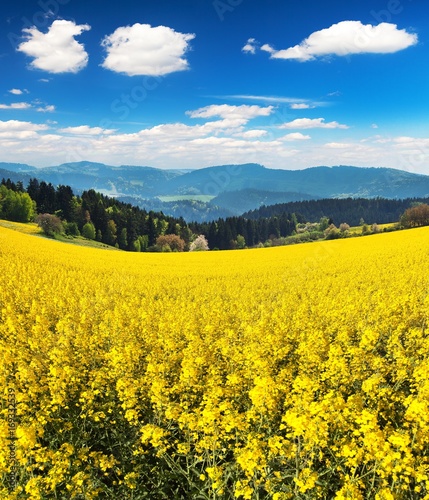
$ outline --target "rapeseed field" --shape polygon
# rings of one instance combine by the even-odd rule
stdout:
[[[72,246],[0,228],[0,374],[2,402],[0,426],[0,499],[277,499],[429,499],[429,228],[285,247],[237,251],[159,254],[114,252]]]

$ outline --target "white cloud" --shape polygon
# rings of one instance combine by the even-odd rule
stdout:
[[[324,145],[326,148],[333,149],[351,149],[355,148],[355,145],[351,143],[345,143],[333,142],[329,142],[331,143],[327,143]]]
[[[55,105],[44,105],[39,101],[36,100],[32,103],[24,102],[20,102],[9,104],[0,104],[0,109],[9,110],[23,110],[34,109],[38,112],[55,112]]]
[[[18,121],[19,120],[0,121],[0,131],[7,130],[29,130],[27,129],[36,130],[46,130],[48,127],[42,124],[34,124],[30,122]]]
[[[377,135],[363,140],[360,142],[371,142],[377,144],[385,144],[393,142],[391,138],[387,138],[380,135]]]
[[[258,42],[253,38],[249,38],[244,46],[243,45],[242,51],[246,53],[255,54],[258,46]]]
[[[195,38],[195,34],[185,34],[178,32],[171,28],[164,26],[153,27],[148,24],[141,24],[137,23],[132,26],[119,27],[110,35],[105,37],[102,42],[102,46],[106,49],[107,55],[102,65],[105,68],[120,73],[124,73],[130,76],[142,75],[155,76],[160,76],[179,71],[187,70],[189,66],[188,62],[184,56],[189,49],[189,42]]]
[[[288,141],[297,141],[308,140],[312,138],[308,135],[305,135],[301,133],[297,132],[295,133],[290,133],[280,138],[281,140]]]
[[[372,130],[373,129],[378,129],[378,125],[374,123],[371,125]]]
[[[429,139],[424,137],[399,136],[383,138],[379,135],[358,137],[356,131],[347,133],[347,140],[334,142],[336,133],[321,137],[304,135],[306,131],[290,130],[282,133],[278,127],[270,125],[271,116],[259,118],[261,128],[251,128],[242,124],[249,119],[249,111],[226,108],[217,109],[207,106],[204,114],[211,115],[199,122],[191,125],[183,123],[163,123],[126,133],[98,126],[80,125],[71,127],[58,125],[54,122],[34,123],[16,120],[0,121],[0,140],[1,160],[26,163],[38,166],[46,166],[74,161],[89,160],[113,165],[130,164],[140,165],[147,164],[162,168],[199,168],[212,165],[255,162],[271,168],[281,168],[294,169],[320,165],[346,165],[390,167],[428,174],[429,156]]]
[[[305,103],[294,103],[290,105],[291,110],[292,109],[298,110],[305,109],[310,109],[316,107]]]
[[[418,40],[417,34],[410,33],[403,29],[398,29],[396,24],[382,23],[375,26],[369,24],[365,25],[358,21],[342,21],[327,28],[313,33],[298,45],[281,50],[277,50],[268,44],[261,45],[261,50],[268,52],[273,59],[284,59],[304,61],[309,61],[324,56],[331,55],[344,56],[354,54],[373,53],[384,54],[397,52],[416,44]]]
[[[327,105],[328,103],[320,101],[313,101],[309,99],[299,98],[294,97],[276,96],[250,95],[241,94],[236,95],[227,95],[222,97],[230,99],[236,99],[254,101],[277,104],[289,104],[291,109],[312,109],[316,107],[322,107]]]
[[[6,109],[23,110],[31,108],[32,106],[31,104],[24,102],[16,102],[18,103],[6,104],[0,104],[0,109]]]
[[[87,125],[81,125],[83,126],[68,127],[59,129],[58,132],[63,133],[76,135],[91,136],[106,135],[110,135],[116,131],[113,129],[104,129],[100,127],[90,127]]]
[[[408,144],[413,143],[417,140],[415,138],[407,136],[401,136],[394,138],[392,141],[398,144]]]
[[[247,131],[235,134],[235,136],[247,139],[259,138],[267,135],[269,133],[265,130],[259,129],[253,129]]]
[[[0,140],[3,141],[4,139],[9,140],[24,140],[35,139],[38,135],[36,132],[32,131],[14,131],[16,132],[8,131],[0,131]]]
[[[12,132],[10,133],[25,131],[30,131],[34,132],[46,130],[48,129],[48,126],[43,124],[35,124],[30,122],[26,122],[17,120],[1,121],[0,119],[0,132]]]
[[[419,149],[427,155],[429,154],[429,138],[417,138],[405,136],[401,136],[393,139],[396,148],[410,148]]]
[[[325,118],[317,118],[313,119],[305,118],[300,118],[284,124],[279,127],[281,129],[309,129],[313,128],[334,129],[346,129],[350,128],[347,125],[341,124],[335,121],[329,122],[325,122]]]
[[[46,105],[44,106],[40,106],[36,108],[36,111],[39,112],[54,112],[56,109],[57,108],[53,105]]]
[[[224,104],[220,105],[211,105],[192,111],[187,111],[186,114],[193,118],[209,118],[218,116],[222,118],[250,120],[250,119],[262,116],[268,116],[273,112],[274,108],[273,106],[262,107],[255,105],[244,105],[236,106]]]
[[[12,89],[10,89],[9,92],[10,93],[14,95],[21,95],[25,93],[29,93],[27,89],[22,89],[24,90],[14,88]]]
[[[142,158],[151,165],[169,168],[172,161],[177,167],[189,166],[198,167],[221,163],[236,163],[238,158],[244,162],[258,162],[263,157],[269,166],[271,160],[278,161],[297,155],[298,150],[285,147],[285,142],[268,136],[268,131],[260,129],[245,130],[243,126],[249,119],[260,115],[267,116],[271,108],[264,109],[257,106],[207,108],[199,113],[211,115],[203,123],[192,125],[181,123],[161,124],[131,133],[119,133],[115,131],[106,131],[100,127],[90,127],[86,125],[54,129],[55,124],[32,127],[28,124],[15,122],[15,128],[7,124],[8,137],[2,137],[0,127],[0,141],[3,161],[20,161],[32,164],[37,161],[41,165],[83,160],[102,161],[111,164],[141,164]],[[210,121],[213,116],[221,118]]]
[[[59,20],[55,20],[52,24],[47,33],[42,33],[35,27],[23,29],[23,32],[28,40],[19,45],[17,50],[24,53],[29,56],[34,58],[31,64],[32,67],[52,73],[67,73],[65,72],[77,73],[87,65],[88,57],[83,45],[77,42],[74,37],[77,36],[90,29],[90,25],[76,25],[74,21]]]
[[[241,94],[237,95],[228,95],[224,97],[235,99],[239,99],[255,101],[259,101],[277,103],[288,103],[299,102],[304,102],[304,100],[295,98],[278,96],[268,96],[252,95]]]

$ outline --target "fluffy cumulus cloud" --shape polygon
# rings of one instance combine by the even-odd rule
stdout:
[[[290,133],[282,137],[281,139],[285,141],[299,141],[308,140],[312,138],[308,135],[305,135],[301,133],[297,132],[293,133]]]
[[[26,55],[34,58],[31,63],[31,67],[51,73],[76,73],[83,69],[87,64],[88,60],[88,55],[83,45],[76,41],[75,37],[90,29],[90,25],[77,25],[74,21],[57,20],[52,23],[47,33],[42,33],[35,27],[23,29],[23,34],[28,39],[18,46],[17,50],[26,54]]]
[[[395,137],[378,135],[361,138],[348,131],[344,140],[338,139],[336,129],[332,133],[310,136],[299,130],[281,131],[278,126],[272,124],[271,107],[233,106],[220,104],[187,112],[199,120],[193,123],[162,123],[126,132],[90,125],[62,126],[54,122],[36,123],[14,120],[0,122],[0,146],[3,161],[22,162],[41,166],[86,160],[118,165],[126,163],[138,165],[147,164],[162,168],[199,168],[210,165],[254,162],[263,164],[271,168],[303,168],[322,164],[329,165],[346,164],[364,166],[384,166],[426,173],[429,159],[429,138],[402,136]],[[333,129],[339,128],[340,123],[308,118],[304,122],[290,121],[285,128],[293,128],[300,124],[305,128],[313,128],[321,125]],[[243,125],[252,119],[259,120],[260,128]]]
[[[224,119],[245,119],[246,121],[261,116],[269,116],[273,111],[275,107],[271,106],[262,107],[257,105],[241,105],[237,106],[233,105],[221,104],[223,105],[211,105],[192,111],[187,111],[186,114],[193,118],[203,118],[220,117]]]
[[[356,148],[356,145],[352,143],[345,143],[335,142],[325,143],[324,147],[330,149],[336,149],[351,150]]]
[[[285,123],[278,127],[281,129],[310,129],[314,128],[333,129],[346,129],[350,128],[347,125],[338,123],[337,121],[325,122],[325,118],[317,118],[313,119],[305,118],[297,119],[290,122]]]
[[[0,109],[7,110],[5,109],[12,110],[23,110],[28,109],[32,107],[30,103],[24,102],[15,102],[17,103],[5,104],[0,104]]]
[[[56,109],[54,105],[41,105],[36,108],[37,113],[38,112],[44,112],[42,113],[50,112],[54,112]]]
[[[7,121],[0,121],[0,145],[5,149],[5,153],[7,153],[7,148],[9,143],[13,147],[20,143],[15,141],[27,141],[33,139],[37,139],[39,136],[39,132],[47,130],[49,127],[44,124],[34,124],[34,123],[16,120],[11,120]]]
[[[8,123],[4,128],[7,136],[0,135],[0,147],[4,153],[5,160],[17,161],[16,153],[19,149],[19,161],[34,164],[35,157],[41,166],[48,164],[85,160],[106,162],[110,164],[122,164],[126,162],[139,165],[143,160],[155,166],[168,168],[172,161],[178,166],[191,166],[196,168],[218,163],[236,163],[238,158],[244,162],[258,162],[263,157],[268,165],[272,164],[269,157],[276,161],[294,156],[299,151],[286,147],[284,141],[278,140],[264,129],[246,129],[245,124],[254,118],[269,116],[274,107],[214,105],[188,112],[196,118],[202,118],[202,122],[191,124],[179,123],[164,123],[132,132],[126,133],[94,126],[84,125],[63,128],[54,123],[33,126],[25,122]]]
[[[178,32],[171,28],[164,26],[153,27],[148,24],[141,24],[137,23],[131,26],[117,28],[112,34],[105,37],[102,42],[107,54],[102,66],[107,69],[120,73],[124,73],[130,76],[142,75],[155,76],[160,76],[179,71],[187,70],[189,66],[188,60],[184,57],[189,48],[190,41],[195,38],[195,34],[186,34]]]
[[[310,109],[315,107],[315,106],[304,103],[295,103],[291,104],[290,108],[295,110]]]
[[[261,50],[269,53],[271,58],[304,61],[309,61],[321,57],[330,55],[345,56],[353,54],[372,53],[384,54],[397,52],[416,44],[418,40],[417,34],[408,32],[404,29],[398,29],[397,25],[389,23],[381,23],[374,26],[370,24],[365,25],[359,21],[342,21],[327,28],[313,33],[299,44],[282,50],[276,50],[270,44],[265,44],[260,47]],[[247,50],[247,52],[255,53],[257,45],[253,45],[254,51]]]
[[[70,127],[59,129],[59,132],[67,134],[86,136],[109,135],[115,132],[115,129],[104,129],[100,127],[91,127],[87,125],[80,126]]]
[[[10,93],[14,95],[21,95],[25,93],[28,93],[28,90],[26,89],[22,89],[24,90],[14,88],[12,89],[10,89],[9,92]]]
[[[265,130],[259,129],[252,129],[244,132],[236,133],[235,136],[240,137],[246,139],[250,139],[259,138],[267,135],[269,133]]]
[[[54,112],[56,108],[54,105],[47,105],[40,102],[36,100],[31,103],[27,102],[18,102],[7,104],[0,103],[0,110],[27,110],[32,109],[38,112]]]
[[[262,107],[257,105],[242,105],[238,106],[223,104],[221,105],[211,105],[192,111],[187,111],[186,114],[192,118],[222,118],[219,120],[209,121],[199,128],[206,131],[210,130],[214,133],[240,133],[244,132],[243,126],[247,124],[249,120],[259,117],[265,117],[270,115],[275,110],[273,106]]]
[[[393,139],[393,143],[403,146],[408,146],[428,148],[429,146],[429,138],[417,138],[406,136],[400,136],[398,137]],[[429,151],[426,151],[426,153],[429,153]]]
[[[249,38],[246,43],[242,48],[242,51],[245,53],[255,54],[258,47],[258,42],[253,38]]]
[[[0,119],[0,132],[7,131],[13,132],[18,131],[38,131],[47,130],[48,126],[44,124],[35,124],[31,122],[26,122],[17,120],[1,121]]]

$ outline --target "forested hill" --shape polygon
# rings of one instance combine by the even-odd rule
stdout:
[[[137,251],[162,251],[167,246],[173,241],[180,244],[180,251],[190,248],[190,244],[198,234],[205,234],[210,244],[210,248],[227,249],[263,244],[272,235],[276,237],[287,237],[295,231],[297,222],[305,222],[288,213],[279,217],[257,220],[247,220],[242,217],[231,217],[204,224],[189,224],[182,218],[175,218],[159,212],[147,211],[92,190],[86,191],[76,196],[70,186],[60,185],[56,187],[49,183],[32,178],[26,190],[21,182],[15,183],[9,179],[2,179],[0,186],[0,218],[20,222],[30,222],[37,214],[45,216],[54,214],[60,223],[54,233],[64,231],[67,236],[77,236],[81,234],[89,239],[94,239],[107,245],[116,246],[122,250]],[[170,243],[164,244],[159,242],[160,237]]]
[[[302,218],[308,221],[318,221],[323,217],[327,217],[332,220],[335,225],[340,225],[343,221],[352,226],[360,225],[361,219],[370,224],[375,223],[381,224],[398,221],[401,214],[414,203],[428,203],[429,198],[409,198],[402,200],[396,200],[380,198],[367,199],[363,198],[346,198],[344,199],[326,199],[301,201],[264,206],[258,209],[244,213],[243,217],[247,219],[256,220],[263,218],[279,217],[285,213],[291,213],[300,214]]]

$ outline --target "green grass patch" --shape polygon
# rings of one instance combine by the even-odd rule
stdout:
[[[53,237],[46,236],[42,232],[41,235],[50,239],[54,239],[60,242],[72,244],[80,246],[109,250],[119,250],[118,248],[110,246],[98,241],[92,240],[87,239],[81,236],[77,237],[69,236],[62,234],[57,234]]]
[[[377,225],[380,231],[391,229],[393,229],[393,227],[397,225],[397,222],[394,223],[378,224]],[[350,234],[359,234],[359,236],[362,232],[362,226],[354,226],[350,228],[349,233]],[[372,225],[372,224],[367,224],[368,227],[371,231]]]
[[[45,235],[36,223],[32,222],[28,223],[21,223],[4,220],[0,220],[0,226],[5,228],[14,230],[25,234],[29,234],[44,237],[49,239],[53,239],[60,242],[72,244],[87,247],[91,247],[101,249],[120,250],[116,248],[97,241],[91,240],[81,237],[74,237],[61,234],[57,234],[53,237]]]

